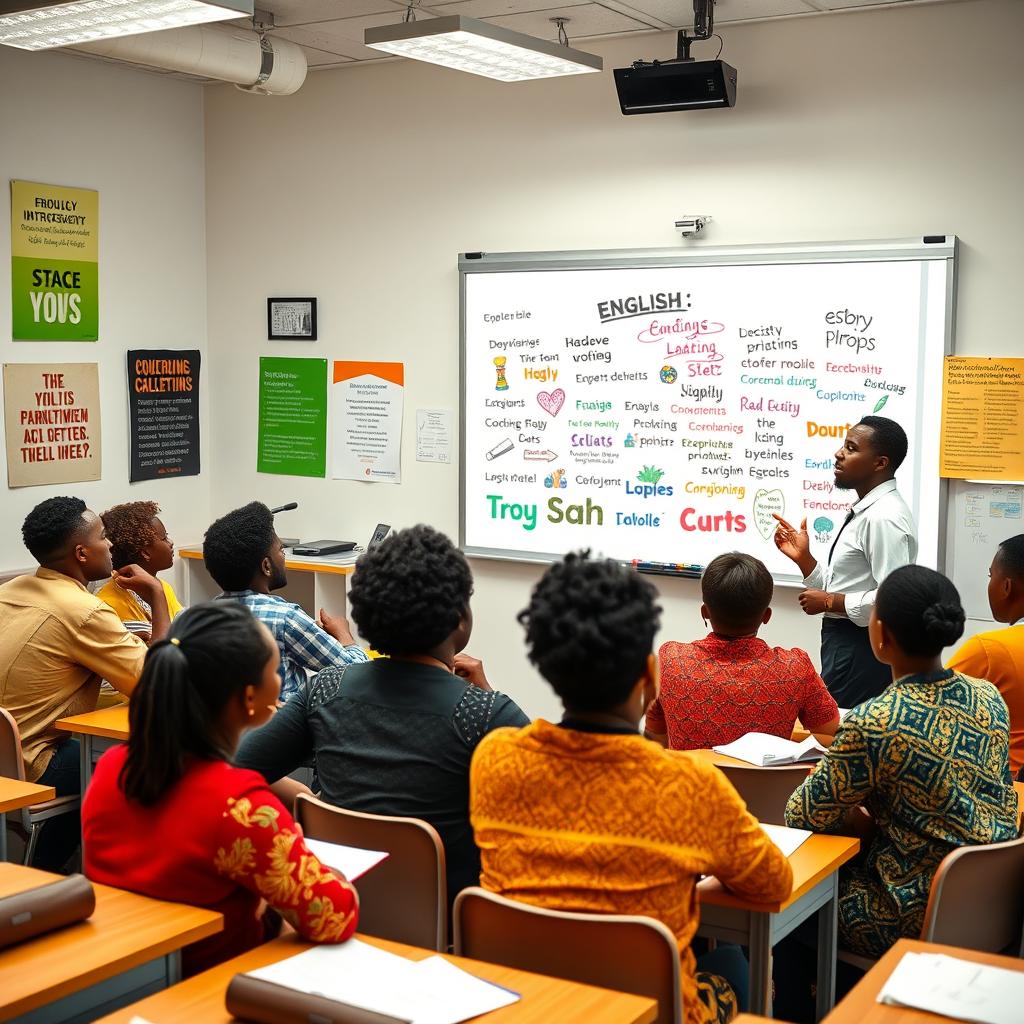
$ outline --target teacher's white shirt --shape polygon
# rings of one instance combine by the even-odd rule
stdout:
[[[845,595],[846,617],[859,626],[867,626],[879,585],[895,569],[915,561],[918,548],[913,518],[908,507],[898,492],[895,480],[889,480],[877,486],[852,506],[853,517],[839,535],[830,559],[825,566],[820,560],[815,568],[802,582],[807,587]],[[829,617],[843,617],[833,613]]]

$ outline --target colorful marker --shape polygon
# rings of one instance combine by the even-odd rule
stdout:
[[[699,578],[703,571],[703,567],[698,565],[678,563],[667,563],[634,559],[631,564],[638,571],[664,574],[685,576],[693,578]]]

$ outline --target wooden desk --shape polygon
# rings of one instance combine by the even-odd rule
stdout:
[[[877,1004],[877,995],[906,952],[943,954],[961,959],[1017,971],[1024,971],[1024,960],[909,939],[901,939],[879,960],[825,1019],[821,1024],[949,1024],[951,1018],[923,1011]]]
[[[813,914],[818,914],[817,1017],[822,1018],[834,1005],[837,938],[838,869],[856,855],[860,847],[859,839],[842,836],[811,835],[789,858],[794,878],[793,892],[786,899],[772,903],[755,903],[730,892],[715,878],[704,879],[697,887],[701,907],[698,934],[750,947],[750,1010],[756,1014],[769,1013],[772,978],[772,947]]]
[[[0,775],[0,862],[7,861],[6,813],[56,798],[55,789],[49,786],[41,785],[7,777]]]
[[[459,957],[447,956],[449,960],[473,974],[518,992],[522,997],[518,1002],[485,1015],[488,1024],[545,1024],[554,1021],[593,1024],[645,1024],[655,1019],[658,1007],[654,1000]],[[167,990],[103,1018],[101,1024],[125,1024],[135,1015],[163,1024],[225,1024],[232,1020],[224,1005],[226,988],[236,973],[256,969],[307,949],[311,945],[293,935],[264,945]],[[436,954],[432,951],[359,934],[360,940],[417,961]]]
[[[0,1020],[16,1019],[44,1005],[48,1023],[78,1018],[90,1019],[110,1009],[116,999],[138,998],[179,981],[181,947],[222,931],[224,921],[219,913],[176,903],[163,902],[94,883],[97,904],[94,914],[87,920],[0,951]],[[0,864],[0,897],[53,881],[61,876],[18,865]]]
[[[56,722],[56,728],[73,734],[79,739],[82,793],[86,791],[95,764],[104,751],[119,743],[126,742],[129,736],[128,707],[127,703],[61,719]]]

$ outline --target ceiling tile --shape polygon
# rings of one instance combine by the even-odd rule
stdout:
[[[557,28],[550,19],[563,14],[567,20],[565,28],[571,42],[584,37],[607,34],[649,30],[650,26],[646,23],[593,3],[567,7],[561,6],[542,11],[504,16],[486,18],[489,23],[502,26],[516,31],[553,41],[557,39]]]
[[[302,45],[355,60],[381,59],[390,56],[363,45],[364,30],[369,27],[400,23],[402,19],[401,12],[394,11],[390,13],[322,22],[301,26],[275,29],[274,34]],[[422,12],[418,16],[420,20],[429,20],[432,15]]]
[[[558,0],[459,0],[449,3],[428,3],[427,5],[432,12],[444,16],[461,15],[481,19],[498,17],[515,14],[545,11],[556,6],[560,8],[585,4],[591,0],[568,0],[568,3],[558,3]]]
[[[324,21],[358,17],[368,15],[394,12],[403,10],[403,4],[390,0],[257,0],[256,6],[261,8],[264,4],[273,11],[276,26],[302,25]]]
[[[884,4],[902,4],[931,2],[931,0],[816,0],[815,6],[824,10],[839,10],[865,6],[880,6]]]
[[[715,5],[714,21],[716,26],[743,20],[811,13],[816,9],[805,0],[718,0]],[[693,23],[692,5],[681,0],[621,0],[621,4],[635,9],[639,16],[647,15],[676,28],[690,27]]]

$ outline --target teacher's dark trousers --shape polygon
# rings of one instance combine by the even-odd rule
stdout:
[[[867,628],[858,626],[848,619],[824,618],[822,622],[821,641],[822,677],[840,708],[851,708],[881,693],[892,680],[891,668],[877,661],[871,648]]]

